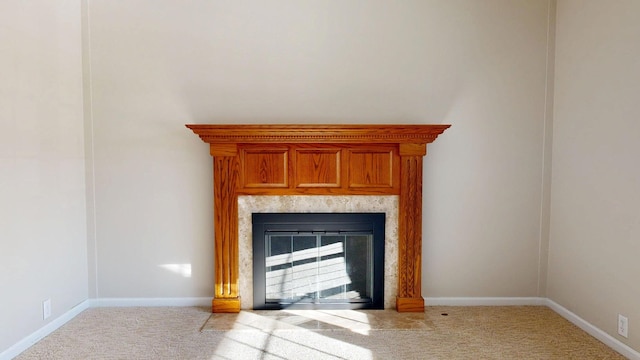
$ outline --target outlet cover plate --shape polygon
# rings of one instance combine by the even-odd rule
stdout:
[[[618,334],[626,338],[628,338],[628,318],[620,314],[618,314]]]
[[[43,320],[45,320],[51,316],[51,299],[45,299],[47,300],[43,301],[42,307],[43,311]]]

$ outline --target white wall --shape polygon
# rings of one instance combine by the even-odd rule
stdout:
[[[9,0],[0,2],[0,262],[0,353],[23,338],[40,328],[87,298],[87,275],[82,100],[80,5],[78,1],[27,1]],[[47,320],[42,320],[42,301],[48,298],[52,300],[52,316]]]
[[[429,148],[425,173],[425,200],[424,296],[535,296],[539,294],[539,248],[544,241],[540,233],[548,14],[549,2],[501,0],[365,1],[195,1],[89,1],[89,20],[95,188],[97,259],[97,297],[162,297],[211,296],[213,283],[211,160],[205,144],[182,125],[186,123],[322,123],[452,123],[452,127]],[[163,268],[162,264],[189,264],[192,272],[190,278]]]
[[[549,297],[589,322],[636,349],[640,349],[640,305],[639,261],[640,247],[640,170],[639,164],[640,144],[640,101],[640,11],[640,2],[633,0],[608,2],[598,1],[563,1],[558,2],[556,71],[551,224],[548,288]],[[629,316],[629,340],[618,336],[616,330],[618,312]]]
[[[429,107],[424,115],[425,122],[451,123],[452,127],[429,148],[425,161],[423,280],[423,295],[430,297],[528,297],[544,295],[544,263],[540,269],[540,248],[545,246],[547,239],[540,234],[544,127],[546,110],[545,95],[547,75],[547,36],[550,1],[442,1],[428,11],[426,22],[432,25],[427,33],[437,35],[437,40],[428,44],[429,58],[436,58],[438,66],[426,81],[429,91],[422,95]]]
[[[555,1],[472,0],[390,1],[235,1],[86,1],[70,1],[6,1],[0,2],[0,257],[2,266],[0,308],[0,352],[49,322],[41,319],[41,301],[52,298],[53,319],[90,297],[211,297],[213,281],[212,247],[211,162],[206,145],[182,126],[186,123],[258,122],[449,123],[454,125],[431,146],[425,162],[425,228],[423,292],[425,296],[547,296],[615,337],[617,312],[630,317],[630,339],[617,338],[638,350],[640,344],[637,280],[639,217],[638,122],[640,6],[633,0],[612,2],[559,0],[557,16],[557,57],[554,65]],[[551,197],[549,175],[552,126],[554,135]]]

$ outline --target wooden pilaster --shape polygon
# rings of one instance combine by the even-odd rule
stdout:
[[[212,303],[212,312],[221,313],[234,313],[240,311],[240,299],[238,291],[238,275],[239,265],[238,251],[237,186],[239,170],[239,164],[236,144],[221,145],[211,146],[211,154],[213,158],[214,197],[215,264],[215,291]]]
[[[421,265],[422,243],[422,158],[426,153],[426,144],[400,144],[400,163],[401,181],[399,201],[399,229],[398,264],[399,268],[398,289],[396,300],[396,309],[400,312],[424,312],[424,300],[421,294]]]

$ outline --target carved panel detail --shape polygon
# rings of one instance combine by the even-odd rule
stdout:
[[[424,304],[421,293],[422,221],[422,156],[403,156],[401,160],[401,174],[402,179],[399,202],[399,273],[398,298],[402,298],[405,303],[409,302],[412,306],[407,306],[408,311],[414,311],[420,303]]]
[[[218,195],[214,199],[215,260],[215,296],[219,298],[230,299],[238,298],[238,271],[237,214],[237,195],[235,191],[238,175],[238,164],[237,157],[215,157],[213,166],[214,176],[214,193]]]

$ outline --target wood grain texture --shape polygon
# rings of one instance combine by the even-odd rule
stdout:
[[[238,156],[230,157],[221,156],[214,158],[213,172],[214,182],[214,223],[215,239],[214,243],[215,275],[215,299],[235,299],[239,298],[238,289],[238,265],[237,196],[236,191],[239,168]]]
[[[424,311],[424,302],[421,292],[422,219],[422,158],[426,153],[426,145],[431,142],[451,125],[185,125],[210,145],[210,152],[214,159],[215,291],[212,308],[213,312],[238,312],[240,308],[238,289],[238,222],[237,195],[399,195],[398,289],[396,303],[397,311]]]
[[[243,187],[251,187],[269,188],[273,187],[282,188],[289,186],[288,166],[289,162],[289,148],[276,148],[272,149],[251,147],[253,148],[242,148],[241,154],[242,182]]]
[[[295,170],[295,187],[328,187],[335,188],[341,186],[341,162],[342,154],[341,149],[331,148],[297,148],[295,152],[294,166]]]
[[[398,193],[397,189],[386,187],[358,188],[351,188],[327,186],[304,186],[300,187],[280,188],[244,188],[238,189],[238,195],[397,195]]]
[[[226,298],[214,298],[212,301],[212,313],[239,313],[241,309],[241,301],[240,296],[239,297],[230,299]]]
[[[421,294],[421,270],[422,240],[422,156],[401,156],[401,180],[399,204],[399,228],[398,265],[399,269],[398,286],[398,298],[415,298],[415,302],[424,301]]]
[[[353,149],[349,151],[349,188],[369,188],[384,187],[393,188],[394,155],[395,149]]]
[[[216,143],[210,143],[210,152],[211,156],[230,156],[232,157],[238,155],[238,145],[234,143],[224,143],[220,144]]]
[[[374,144],[391,143],[396,144],[401,143],[424,144],[432,142],[451,125],[413,125],[409,124],[393,125],[342,125],[326,124],[288,125],[284,124],[268,125],[188,124],[186,126],[208,143],[322,143],[348,143],[352,144],[359,143]]]
[[[424,304],[424,300],[421,298],[405,298],[397,296],[396,299],[396,310],[399,312],[424,312],[425,309]]]

